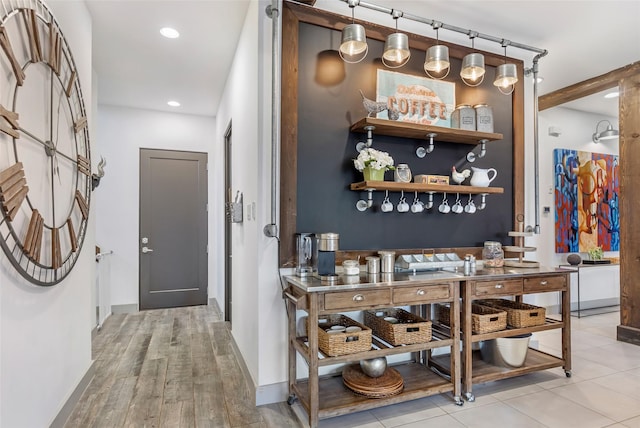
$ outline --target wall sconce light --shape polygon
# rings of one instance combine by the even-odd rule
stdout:
[[[607,120],[602,120],[597,123],[596,128],[596,132],[592,135],[592,139],[594,143],[600,143],[598,142],[614,139],[619,137],[619,131],[613,128],[612,124]],[[607,129],[599,133],[598,128],[600,124],[605,122],[608,123]]]
[[[474,87],[479,85],[484,81],[485,69],[484,56],[479,53],[475,52],[467,55],[463,58],[460,76],[463,82],[468,86]],[[474,40],[478,33],[470,31],[469,36],[472,42],[472,49],[474,49]]]
[[[402,16],[402,12],[394,9],[392,11],[392,15],[396,25],[396,32],[387,36],[382,57],[382,61],[385,66],[389,68],[398,68],[404,65],[409,61],[411,54],[409,49],[408,38],[406,34],[398,32],[398,18]]]
[[[348,4],[352,12],[352,23],[344,27],[342,32],[341,44],[339,50],[340,56],[346,63],[357,63],[363,60],[366,56],[368,52],[368,45],[366,39],[366,34],[365,29],[362,25],[354,23],[354,11],[355,7],[359,2],[359,0],[349,0]]]
[[[447,46],[441,45],[439,43],[439,29],[443,24],[440,22],[434,21],[432,26],[436,31],[437,44],[427,49],[424,65],[425,74],[434,79],[443,79],[448,75],[450,70],[449,51]],[[431,74],[435,72],[435,76]]]
[[[518,80],[517,73],[517,69],[515,64],[506,62],[506,48],[511,42],[503,39],[502,44],[504,48],[504,64],[499,65],[497,69],[496,78],[493,83],[503,94],[508,95],[512,93]]]

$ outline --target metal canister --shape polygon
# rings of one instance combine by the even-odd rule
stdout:
[[[319,251],[338,251],[339,234],[335,233],[320,233],[318,240],[318,247]]]
[[[451,124],[452,128],[475,131],[476,129],[476,112],[472,106],[466,104],[462,104],[458,105],[451,115]]]
[[[379,251],[378,253],[381,259],[381,273],[390,273],[394,272],[395,264],[395,252],[391,251]]]
[[[476,115],[476,123],[477,131],[483,132],[494,133],[494,125],[492,108],[486,104],[479,104],[474,106],[475,111]]]
[[[380,258],[376,256],[369,256],[367,257],[366,258],[366,262],[367,272],[370,274],[378,274],[380,271]]]

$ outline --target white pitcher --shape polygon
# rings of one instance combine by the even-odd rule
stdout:
[[[471,186],[480,187],[488,187],[492,181],[497,177],[497,171],[493,168],[486,169],[471,167],[473,174],[470,181]],[[489,177],[489,172],[493,172],[493,176]]]

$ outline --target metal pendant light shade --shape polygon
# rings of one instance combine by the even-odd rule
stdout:
[[[513,92],[515,83],[518,81],[516,65],[511,63],[506,63],[498,66],[496,76],[496,78],[493,83],[499,90],[505,94],[509,94]]]
[[[356,63],[362,61],[366,56],[368,52],[368,45],[367,45],[365,29],[361,24],[349,24],[343,28],[342,33],[341,43],[339,51],[341,57],[345,62],[352,63]]]
[[[619,137],[619,131],[613,128],[612,124],[607,120],[602,120],[597,123],[596,128],[596,132],[592,135],[592,139],[594,143],[600,143],[598,142],[614,139]],[[599,125],[606,122],[608,124],[607,129],[601,132],[598,132]]]
[[[469,86],[478,86],[484,80],[485,71],[484,56],[479,53],[472,53],[467,55],[463,58],[460,76],[465,84]]]
[[[388,36],[385,43],[384,52],[382,56],[382,61],[387,68],[397,68],[403,66],[409,61],[411,54],[409,49],[408,36],[402,33],[393,33]]]
[[[436,45],[427,49],[424,67],[426,74],[435,79],[442,79],[448,75],[450,66],[449,53],[448,47],[443,45]],[[440,74],[444,72],[446,69],[446,75],[436,77],[431,74],[432,73]]]

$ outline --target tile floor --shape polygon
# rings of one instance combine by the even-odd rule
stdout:
[[[573,362],[572,377],[567,379],[562,368],[552,369],[523,376],[474,386],[475,402],[467,402],[461,407],[454,404],[449,396],[441,395],[320,421],[319,427],[354,428],[367,428],[400,427],[407,428],[430,427],[440,428],[457,427],[486,427],[490,428],[517,427],[578,427],[582,428],[599,427],[640,428],[640,347],[616,341],[616,327],[619,323],[619,312],[572,319],[572,352]],[[560,356],[560,329],[535,334],[533,338],[539,349]],[[293,407],[305,425],[306,415],[298,403]]]

